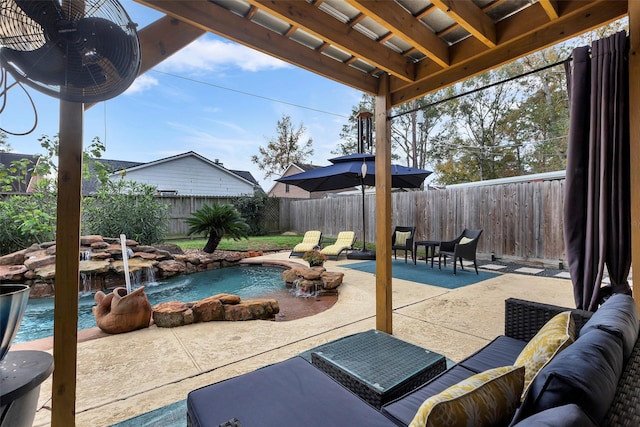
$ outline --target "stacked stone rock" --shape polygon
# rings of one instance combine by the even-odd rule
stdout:
[[[288,288],[294,288],[298,289],[300,293],[309,295],[335,293],[336,288],[343,282],[344,273],[334,272],[328,272],[324,267],[316,266],[309,268],[302,266],[283,271],[282,277]]]
[[[262,299],[242,300],[238,295],[224,294],[218,294],[196,302],[186,303],[175,301],[157,304],[152,309],[152,315],[155,325],[159,327],[173,327],[182,326],[194,323],[213,321],[238,321],[262,319],[272,319],[279,311],[278,301],[274,299]]]
[[[244,257],[263,255],[260,252],[221,256],[213,254],[201,255],[186,255],[177,245],[144,246],[129,238],[125,245],[134,252],[128,263],[130,272],[134,274],[138,272],[144,276],[150,268],[153,272],[155,278],[162,279],[181,274],[187,274],[235,265]],[[28,248],[0,257],[0,281],[5,282],[25,283],[31,286],[30,297],[46,297],[54,295],[55,265],[56,247],[54,241],[40,244],[35,244]],[[80,273],[88,284],[88,290],[95,291],[112,289],[125,284],[120,239],[91,235],[82,237],[79,258]],[[143,282],[148,278],[143,277]]]

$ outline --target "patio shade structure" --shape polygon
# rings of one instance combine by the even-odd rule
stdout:
[[[276,179],[276,181],[297,186],[310,192],[338,190],[357,186],[361,186],[362,198],[363,242],[363,250],[359,257],[375,259],[375,254],[368,256],[366,247],[365,221],[366,217],[365,208],[365,186],[375,186],[375,155],[363,153],[358,153],[330,159],[331,165]],[[391,188],[420,188],[425,179],[433,172],[427,170],[391,164]]]
[[[310,192],[339,190],[360,185],[375,186],[376,181],[375,172],[375,155],[358,153],[330,159],[331,165],[276,179],[277,181],[297,186]],[[406,167],[401,165],[392,164],[390,167],[392,188],[420,188],[423,182],[432,172],[424,169]],[[363,179],[362,164],[366,164],[366,172]]]
[[[352,0],[313,1],[223,0],[135,0],[139,4],[155,9],[165,16],[139,30],[142,57],[141,74],[153,68],[207,32],[213,33],[375,97],[374,121],[376,140],[375,144],[377,260],[376,265],[376,328],[392,334],[391,225],[391,123],[389,119],[391,108],[446,87],[623,17],[628,17],[630,38],[629,69],[631,77],[640,75],[640,2],[624,0],[535,0],[531,1],[427,0],[388,0],[374,1]],[[78,265],[82,144],[82,108],[61,104],[58,210],[58,218],[66,218],[58,235],[57,256],[67,261],[66,269],[56,271],[57,291],[77,296],[79,282]],[[56,309],[55,321],[60,327],[55,329],[53,402],[52,427],[67,427],[75,424],[76,358],[75,348],[77,312],[67,309]],[[640,166],[640,78],[630,80],[630,163]],[[640,216],[640,167],[631,169],[630,184],[632,217]],[[633,269],[640,272],[640,221],[631,221]],[[634,295],[640,306],[640,281],[635,280]]]

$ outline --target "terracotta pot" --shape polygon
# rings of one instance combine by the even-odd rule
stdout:
[[[128,295],[126,288],[119,287],[114,289],[112,293],[107,295],[100,291],[95,294],[94,299],[97,305],[92,308],[98,326],[102,331],[113,334],[132,331],[148,327],[151,319],[151,306],[144,291],[144,287],[142,286]]]

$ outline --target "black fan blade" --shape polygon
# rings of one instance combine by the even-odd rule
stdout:
[[[12,63],[28,79],[48,85],[62,86],[69,85],[78,88],[85,88],[102,84],[106,81],[106,77],[100,66],[93,64],[83,64],[82,59],[77,51],[70,51],[70,55],[65,55],[63,50],[52,42],[47,42],[43,47],[32,51],[19,51],[8,48],[0,48],[0,56],[3,62]]]
[[[105,59],[109,61],[117,71],[120,77],[126,77],[130,72],[134,54],[133,41],[135,38],[124,31],[121,27],[110,21],[102,18],[93,17],[89,17],[78,20],[76,28],[79,34],[82,46],[82,51],[85,52],[85,64],[95,53],[96,63],[100,59]]]
[[[64,16],[60,5],[57,0],[14,0],[15,4],[19,6],[26,15],[42,27],[48,40],[56,40],[58,36],[58,23]]]
[[[14,64],[18,70],[28,78],[49,85],[60,85],[61,81],[64,77],[65,64],[66,60],[57,47],[51,42],[47,42],[44,46],[32,51],[19,51],[8,48],[2,48],[0,52],[3,64],[5,62]]]

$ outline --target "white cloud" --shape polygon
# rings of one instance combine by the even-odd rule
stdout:
[[[158,85],[159,83],[157,79],[153,77],[146,74],[137,77],[133,83],[124,93],[129,95],[142,92],[150,88]]]
[[[176,72],[199,72],[224,71],[234,67],[245,71],[255,72],[267,69],[276,69],[288,67],[287,63],[262,53],[235,43],[206,37],[196,40],[157,66],[158,70]]]

